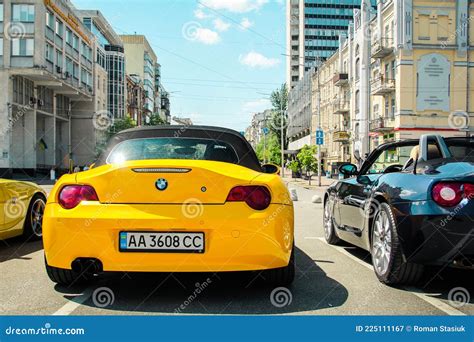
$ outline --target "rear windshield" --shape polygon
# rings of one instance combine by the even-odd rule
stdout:
[[[186,138],[170,138],[148,138],[127,140],[120,143],[113,148],[107,159],[107,163],[120,163],[128,161],[145,160],[179,159],[183,160],[202,160],[217,161],[237,164],[239,161],[235,150],[228,144],[224,142],[210,139]]]

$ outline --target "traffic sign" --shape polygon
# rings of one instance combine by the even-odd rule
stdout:
[[[266,127],[262,129],[264,135],[268,135],[269,131],[269,128],[266,128]]]
[[[324,131],[322,130],[317,130],[316,133],[316,138],[324,139]]]
[[[324,138],[316,138],[316,144],[319,145],[324,145]]]

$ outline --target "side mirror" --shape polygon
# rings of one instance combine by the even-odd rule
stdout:
[[[339,167],[339,172],[344,175],[347,176],[353,176],[357,174],[358,170],[356,165],[352,164],[345,164]]]
[[[274,164],[263,164],[262,167],[263,173],[270,174],[280,174],[280,167]]]
[[[357,177],[357,182],[364,185],[372,185],[373,183],[371,179],[370,178],[370,177],[363,175]]]

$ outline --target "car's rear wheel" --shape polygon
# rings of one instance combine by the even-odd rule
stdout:
[[[372,229],[372,240],[371,253],[374,270],[379,280],[384,283],[393,285],[398,284],[413,284],[420,280],[423,273],[423,266],[407,262],[403,260],[402,250],[398,235],[395,219],[392,211],[389,205],[385,203],[381,203],[376,213]]]
[[[45,259],[45,265],[47,274],[51,281],[64,286],[71,286],[77,284],[83,283],[86,279],[79,273],[72,270],[64,269],[53,267],[48,265],[46,258]]]
[[[335,245],[339,243],[341,241],[340,240],[337,236],[334,229],[332,209],[330,203],[330,199],[327,199],[324,206],[324,214],[323,221],[325,237],[326,242],[331,245]]]
[[[266,283],[273,286],[287,286],[291,284],[294,280],[295,276],[295,266],[294,247],[293,249],[290,258],[288,266],[280,268],[263,271],[262,275]]]
[[[25,238],[35,240],[40,240],[42,237],[42,224],[45,206],[45,200],[44,196],[40,194],[35,194],[32,198],[29,205],[27,213],[25,218],[24,229],[23,234]]]

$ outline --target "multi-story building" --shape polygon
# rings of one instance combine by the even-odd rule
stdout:
[[[154,113],[159,115],[160,117],[165,123],[170,124],[171,120],[170,103],[170,98],[169,94],[164,87],[161,81],[161,65],[158,63],[156,63],[155,68],[155,108]]]
[[[287,84],[291,90],[307,71],[314,67],[318,59],[324,60],[331,56],[338,48],[338,40],[340,35],[346,32],[349,24],[353,19],[354,8],[355,9],[360,7],[360,0],[342,0],[338,1],[316,0],[287,0]],[[374,6],[376,0],[372,0]]]
[[[125,104],[126,102],[126,95],[125,86],[126,82],[125,73],[125,58],[123,48],[123,44],[120,38],[113,29],[100,11],[94,10],[76,10],[76,13],[96,39],[96,48],[95,55],[97,68],[107,71],[105,77],[97,77],[97,89],[107,94],[104,99],[98,98],[97,109],[105,111],[109,111],[112,118],[123,118],[126,112]]]
[[[351,159],[355,162],[362,160],[367,153],[379,144],[390,141],[417,138],[426,133],[437,133],[446,136],[464,136],[474,131],[474,104],[472,100],[474,93],[474,67],[471,49],[474,45],[474,26],[467,20],[474,15],[474,3],[463,1],[396,0],[378,1],[377,16],[373,13],[367,0],[363,0],[361,11],[356,12],[354,24],[350,26],[346,40],[342,38],[340,50],[325,63],[313,77],[313,101],[322,105],[319,113],[317,105],[313,105],[313,133],[318,124],[320,114],[326,134],[324,160],[331,165]]]
[[[145,100],[146,98],[142,80],[136,75],[127,75],[127,113],[134,121],[138,123],[142,123],[142,119],[144,114]]]
[[[157,57],[145,36],[141,35],[121,35],[122,42],[123,41],[127,63],[126,64],[126,74],[133,74],[138,76],[142,80],[145,92],[146,99],[145,102],[145,115],[143,123],[148,123],[150,115],[154,113],[155,107],[155,67],[157,63]]]
[[[74,125],[74,118],[82,113],[82,104],[92,102],[96,86],[94,79],[94,41],[93,37],[76,15],[70,2],[66,0],[11,0],[0,3],[0,83],[2,87],[0,94],[0,165],[0,177],[11,176],[12,172],[19,170],[31,174],[39,170],[48,170],[52,168],[67,168],[70,159],[75,157],[75,151],[79,144],[89,144],[84,139],[73,145]]]
[[[311,140],[310,136],[312,119],[312,76],[314,72],[314,68],[306,72],[301,80],[289,91],[288,102],[288,120],[287,136],[289,141],[288,150],[297,151],[306,145],[310,145]]]
[[[246,129],[245,136],[255,150],[264,137],[265,133],[264,132],[264,128],[267,128],[268,123],[272,116],[272,110],[266,110],[263,112],[255,113],[252,118],[251,125]]]

